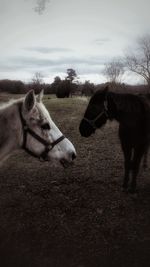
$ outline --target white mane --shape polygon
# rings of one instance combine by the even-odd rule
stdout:
[[[16,104],[21,103],[19,102],[23,102],[23,98],[18,98],[20,99],[11,99],[6,102],[1,102],[0,105],[0,110],[2,110],[6,108],[8,108],[13,105]]]

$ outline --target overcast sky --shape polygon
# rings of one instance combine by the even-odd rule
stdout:
[[[124,55],[125,50],[129,47],[134,48],[135,39],[150,32],[150,0],[48,0],[44,0],[45,7],[39,15],[37,2],[41,0],[0,0],[0,79],[8,78],[11,79],[20,79],[24,81],[31,80],[35,72],[41,72],[46,82],[51,82],[56,75],[64,78],[67,68],[74,68],[79,76],[81,80],[90,80],[93,82],[102,82],[106,80],[101,73],[103,67],[105,62],[115,57]],[[138,83],[139,77],[129,74],[124,77],[124,82],[133,83]]]

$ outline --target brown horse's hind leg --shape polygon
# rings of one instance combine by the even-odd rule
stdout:
[[[148,147],[144,153],[143,164],[143,168],[146,169],[148,165],[147,163],[148,153]]]
[[[127,190],[129,181],[129,177],[131,168],[131,163],[132,149],[131,147],[127,147],[126,143],[125,146],[122,142],[122,147],[124,155],[124,167],[125,171],[124,174],[123,189],[125,191]]]
[[[136,183],[137,177],[139,170],[141,160],[143,155],[145,151],[144,146],[140,146],[140,147],[134,149],[134,152],[132,164],[132,179],[131,183],[130,190],[131,193],[135,193],[136,189]]]

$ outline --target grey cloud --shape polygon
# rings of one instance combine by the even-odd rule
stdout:
[[[71,68],[74,68],[76,71],[78,75],[93,74],[100,74],[101,71],[103,67],[103,65],[97,66],[91,66],[87,65],[83,67],[79,65],[78,66],[72,65],[71,64]],[[49,72],[54,73],[59,73],[66,72],[66,70],[68,67],[68,65],[62,65],[64,66],[54,67],[50,68],[48,72],[49,74]]]
[[[98,45],[103,45],[111,41],[111,39],[109,38],[98,38],[100,39],[96,39],[95,38],[94,43]]]
[[[20,71],[20,70],[29,72],[34,70],[54,72],[64,72],[68,67],[75,68],[80,74],[85,73],[95,73],[100,72],[100,70],[103,66],[105,62],[105,58],[101,57],[88,57],[86,58],[64,57],[57,59],[43,59],[32,57],[24,57],[21,56],[17,57],[9,58],[6,63],[6,61],[2,63],[1,61],[0,66],[0,70],[1,72],[8,71]]]
[[[73,50],[68,48],[58,47],[40,47],[36,46],[38,47],[34,46],[36,47],[27,47],[23,49],[29,51],[33,52],[37,52],[42,54],[55,53],[59,53],[64,52],[62,53],[67,52],[72,52]]]
[[[62,57],[55,59],[48,59],[32,57],[24,57],[20,56],[22,57],[18,57],[12,58],[13,65],[14,64],[24,65],[31,67],[36,65],[41,66],[57,66],[67,64],[78,64],[83,65],[81,64],[94,65],[100,65],[105,63],[105,57],[89,57],[85,58],[77,57]]]
[[[50,1],[48,0],[37,0],[36,7],[35,5],[34,11],[38,13],[39,15],[43,14],[44,10],[45,12],[46,6],[46,4]]]

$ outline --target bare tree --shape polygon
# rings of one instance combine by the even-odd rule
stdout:
[[[40,72],[36,72],[33,77],[32,79],[32,83],[38,85],[42,84],[43,80],[43,76]]]
[[[122,59],[113,59],[113,60],[105,64],[105,66],[103,70],[103,74],[106,78],[108,82],[116,83],[120,83],[124,73],[124,65],[122,61],[120,60]]]
[[[133,52],[127,52],[125,56],[125,60],[127,68],[131,71],[141,76],[147,83],[150,89],[150,35],[146,35],[137,39],[137,46],[134,50]]]
[[[32,82],[28,84],[29,89],[33,89],[36,93],[39,93],[43,87],[43,76],[40,72],[36,72],[33,77],[32,80]]]

